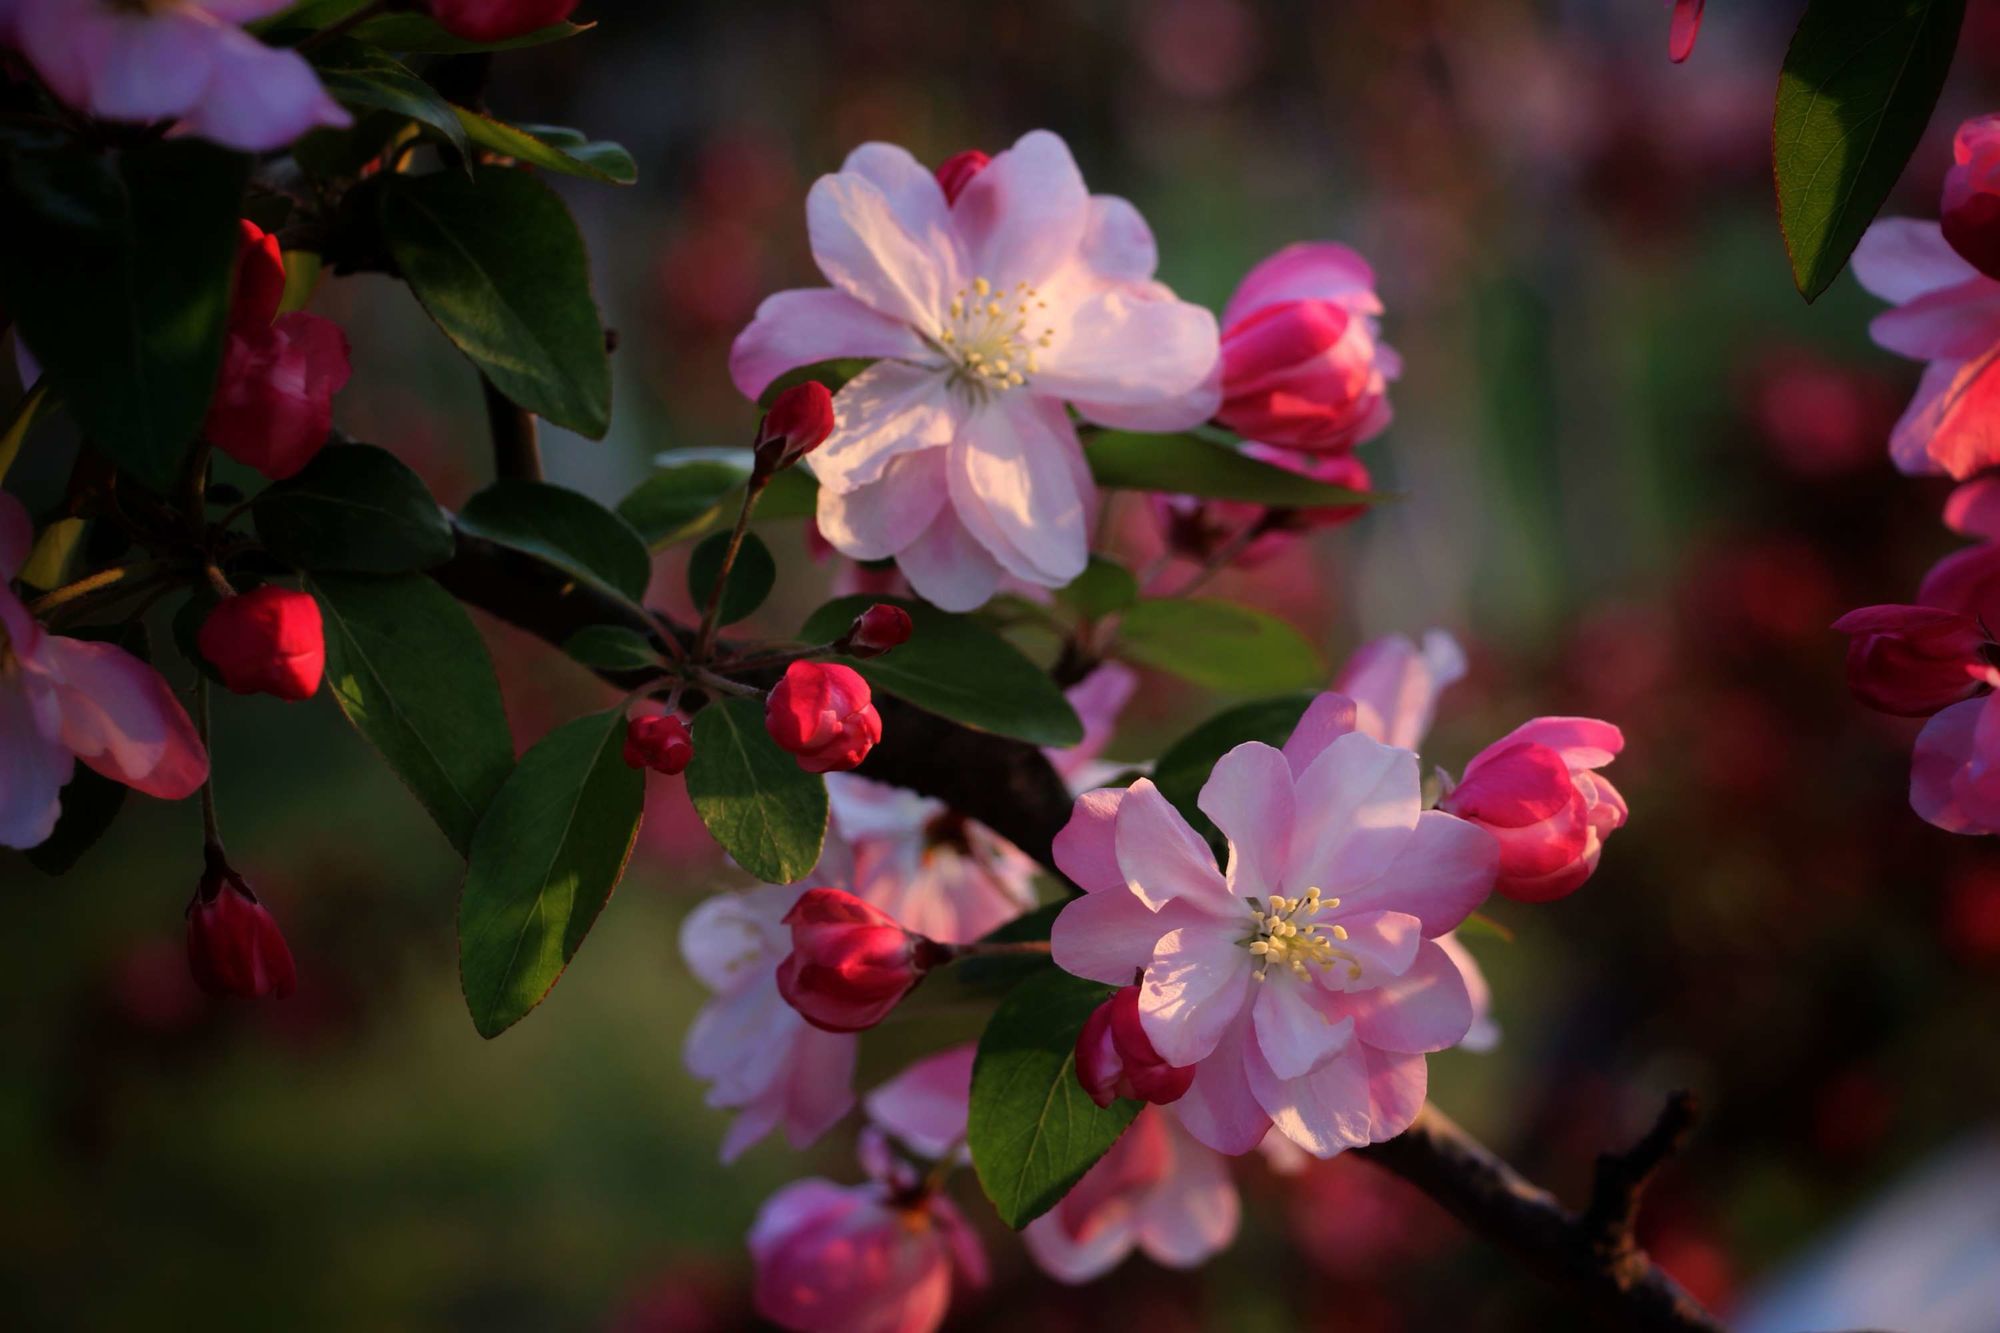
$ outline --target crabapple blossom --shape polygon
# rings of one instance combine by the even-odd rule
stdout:
[[[864,1105],[868,1120],[920,1156],[937,1161],[964,1149],[969,1114],[970,1086],[977,1046],[968,1042],[921,1059],[867,1095]]]
[[[2000,278],[2000,115],[1987,115],[1964,121],[1956,132],[1953,145],[1954,163],[1945,176],[1940,207],[1940,229],[1945,239],[1960,256],[1989,278]]]
[[[1957,487],[1946,503],[1943,516],[1947,526],[1963,535],[1980,539],[1980,543],[1945,556],[1926,575],[1918,588],[1917,602],[1967,614],[1985,626],[2000,624],[2000,474],[1976,478]]]
[[[1977,619],[1960,611],[1930,606],[1884,605],[1861,608],[1843,615],[1832,627],[1851,636],[1846,666],[1850,690],[1861,703],[1884,712],[1906,716],[1925,716],[1984,692],[1987,687],[1975,672],[1987,664],[1991,642]]]
[[[866,143],[813,186],[806,205],[814,258],[831,287],[777,293],[765,301],[732,347],[730,372],[739,390],[754,398],[786,370],[838,356],[875,359],[835,397],[839,427],[807,463],[820,482],[817,527],[838,551],[860,561],[893,558],[919,595],[948,610],[967,611],[987,601],[1008,574],[1033,586],[1063,587],[1084,569],[1095,493],[1067,407],[1099,425],[1146,430],[1179,430],[1207,420],[1218,402],[1218,343],[1214,318],[1152,280],[1157,258],[1150,230],[1129,202],[1088,193],[1067,147],[1055,134],[1035,130],[995,157],[950,200],[937,178],[900,147]]]
[[[576,7],[578,0],[430,0],[431,13],[440,26],[457,37],[476,42],[494,42],[505,41],[566,20]]]
[[[1979,669],[1978,681],[1987,688],[1982,696],[1956,703],[1937,712],[1921,730],[1914,747],[1911,780],[1911,806],[1922,818],[1945,831],[1968,834],[2000,833],[2000,710],[1992,687],[2000,684],[2000,671],[1990,666]]]
[[[816,1027],[835,1032],[856,1032],[882,1021],[931,968],[947,958],[947,951],[930,939],[906,930],[895,918],[843,890],[813,887],[805,892],[783,918],[792,933],[792,949],[778,967],[778,989],[783,998]]]
[[[1888,446],[1896,467],[1908,474],[1946,473],[1960,479],[2000,462],[2000,436],[1990,428],[2000,404],[2000,282],[1981,273],[1950,247],[1937,223],[1893,217],[1873,222],[1854,251],[1851,268],[1863,288],[1897,307],[1875,317],[1870,326],[1871,338],[1885,349],[1926,363],[1916,393],[1892,432]]]
[[[850,668],[839,664],[795,660],[766,699],[766,729],[776,744],[794,755],[799,767],[810,774],[855,769],[880,737],[883,729],[866,680]]]
[[[197,647],[228,689],[237,694],[268,694],[291,702],[310,698],[320,686],[325,664],[325,643],[321,612],[315,599],[306,593],[268,583],[246,593],[225,598],[208,613],[197,633]]]
[[[1594,873],[1605,839],[1625,822],[1628,811],[1621,794],[1595,770],[1611,762],[1623,747],[1622,733],[1612,724],[1585,718],[1544,717],[1531,720],[1481,751],[1467,766],[1458,784],[1441,798],[1437,807],[1479,826],[1497,839],[1501,850],[1495,891],[1523,902],[1547,902],[1570,894]]]
[[[907,642],[913,631],[913,623],[908,612],[900,607],[885,603],[877,603],[855,618],[849,629],[836,646],[839,651],[861,659],[879,656]]]
[[[1043,754],[1073,791],[1095,784],[1093,780],[1108,777],[1120,768],[1102,761],[1100,757],[1113,738],[1118,718],[1138,687],[1138,674],[1120,662],[1104,662],[1063,693],[1083,724],[1083,739],[1071,747],[1044,747]]]
[[[1465,675],[1466,663],[1462,649],[1448,632],[1435,628],[1424,633],[1421,647],[1404,634],[1393,634],[1370,641],[1354,652],[1334,685],[1334,690],[1352,700],[1356,707],[1355,729],[1387,745],[1418,750],[1434,719],[1438,695]]]
[[[1491,891],[1499,854],[1492,835],[1445,812],[1423,810],[1416,755],[1353,731],[1354,704],[1330,692],[1315,699],[1282,750],[1254,742],[1238,746],[1219,759],[1197,802],[1230,842],[1227,870],[1219,871],[1207,847],[1149,780],[1084,794],[1054,845],[1057,863],[1086,893],[1063,908],[1051,935],[1054,960],[1071,973],[1123,986],[1140,973],[1140,1019],[1147,1038],[1164,1061],[1198,1067],[1191,1088],[1171,1109],[1195,1138],[1222,1153],[1247,1153],[1272,1126],[1318,1157],[1391,1137],[1408,1127],[1424,1099],[1425,1054],[1463,1038],[1474,1016],[1462,975],[1435,939],[1462,921]]]
[[[1167,1112],[1147,1106],[1112,1147],[1054,1208],[1025,1227],[1022,1237],[1034,1262],[1056,1280],[1071,1284],[1085,1283],[1113,1269],[1136,1248],[1166,1268],[1194,1268],[1227,1248],[1235,1238],[1241,1206],[1224,1157],[1197,1141]]]
[[[60,792],[73,773],[75,761],[148,795],[177,800],[196,791],[208,777],[208,757],[199,735],[169,686],[153,668],[114,644],[60,636],[47,632],[30,614],[9,583],[27,561],[34,533],[26,510],[10,495],[0,492],[0,846],[29,849],[50,836],[60,812]]]
[[[1281,508],[1246,502],[1157,493],[1150,497],[1155,520],[1170,550],[1190,560],[1207,562],[1236,547],[1227,562],[1238,569],[1254,569],[1292,547],[1303,532],[1349,522],[1366,512],[1366,505]],[[1350,455],[1313,456],[1250,442],[1241,452],[1270,464],[1318,481],[1364,491],[1371,485],[1367,467]]]
[[[683,772],[691,761],[694,753],[691,734],[681,718],[671,715],[648,715],[630,718],[622,751],[623,760],[629,767],[650,769],[671,776]]]
[[[209,865],[187,909],[187,951],[191,972],[202,989],[213,995],[255,999],[288,997],[296,987],[296,971],[293,956],[275,920],[242,878],[223,864],[212,850]]]
[[[1400,358],[1378,339],[1376,323],[1384,308],[1375,293],[1373,270],[1357,252],[1335,243],[1299,243],[1277,252],[1250,270],[1224,310],[1222,339],[1223,399],[1215,417],[1250,440],[1310,452],[1344,452],[1380,434],[1392,420],[1386,385],[1400,374]]]
[[[312,128],[349,126],[352,118],[325,91],[309,63],[297,52],[269,47],[239,26],[285,9],[290,0],[150,0],[136,5],[122,0],[13,0],[0,8],[0,39],[18,50],[58,99],[76,110],[104,120],[131,122],[175,122],[177,130],[245,151],[262,152],[284,147]]]
[[[806,381],[782,392],[763,419],[755,452],[756,471],[766,476],[791,466],[822,445],[836,427],[832,393],[818,381]]]
[[[1160,1058],[1146,1035],[1139,1014],[1139,987],[1131,984],[1121,988],[1090,1014],[1079,1034],[1074,1052],[1078,1081],[1097,1106],[1107,1107],[1120,1097],[1167,1105],[1185,1094],[1195,1074],[1192,1067],[1173,1067]]]

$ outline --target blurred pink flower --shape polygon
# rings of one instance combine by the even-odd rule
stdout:
[[[1666,0],[1672,11],[1669,50],[1670,59],[1675,63],[1682,63],[1690,56],[1695,44],[1703,16],[1705,0]]]
[[[233,148],[256,152],[281,148],[315,126],[348,126],[352,118],[325,92],[308,62],[296,52],[267,46],[238,25],[284,10],[289,0],[153,0],[137,5],[115,0],[14,0],[0,8],[0,39],[16,47],[58,98],[76,110],[107,120],[134,122],[174,121],[180,132],[203,137]]]
[[[1122,1136],[1055,1207],[1028,1225],[1022,1237],[1034,1262],[1058,1281],[1071,1284],[1086,1283],[1113,1269],[1136,1248],[1165,1268],[1194,1268],[1228,1247],[1235,1239],[1241,1206],[1225,1159],[1190,1136],[1171,1116],[1151,1106],[1143,1109]]]
[[[1890,436],[1890,454],[1897,467],[1908,474],[1946,473],[1961,480],[2000,461],[2000,374],[2000,283],[1982,274],[1950,248],[1937,223],[1892,217],[1874,222],[1853,254],[1853,270],[1862,287],[1897,307],[1876,317],[1869,328],[1875,342],[1889,351],[1927,363],[1915,396]]]
[[[1947,831],[1965,834],[2000,833],[2000,694],[1989,693],[1938,711],[1920,732],[1914,748],[1911,781],[1912,808],[1927,822]],[[2000,685],[2000,672],[1988,667],[1982,676],[1985,685]]]
[[[1367,512],[1366,504],[1289,508],[1278,508],[1242,501],[1205,499],[1187,495],[1156,493],[1149,497],[1152,513],[1170,550],[1186,559],[1203,562],[1215,559],[1244,538],[1249,538],[1226,563],[1237,569],[1255,569],[1292,547],[1303,533],[1352,521]],[[1372,483],[1366,466],[1350,455],[1312,456],[1253,442],[1242,447],[1244,454],[1314,480],[1365,492]]]
[[[151,796],[176,800],[195,792],[208,777],[208,757],[191,721],[165,681],[153,668],[114,644],[52,635],[34,620],[10,584],[30,555],[34,529],[24,507],[10,495],[0,492],[0,846],[29,849],[49,837],[60,814],[60,793],[79,759],[99,773]]]
[[[1038,586],[1062,587],[1084,569],[1095,491],[1065,405],[1112,427],[1171,431],[1200,423],[1214,411],[1218,346],[1213,317],[1151,280],[1157,259],[1151,233],[1135,209],[1121,198],[1089,195],[1066,145],[1056,135],[1036,130],[993,159],[950,205],[933,174],[900,147],[871,142],[850,153],[840,172],[820,178],[807,197],[808,227],[815,259],[832,287],[781,292],[766,300],[731,349],[731,375],[750,398],[788,369],[839,356],[877,359],[836,398],[840,428],[808,462],[820,483],[819,531],[841,552],[857,559],[895,558],[917,592],[947,610],[969,610],[987,601],[1007,574]]]
[[[1391,1137],[1408,1126],[1424,1100],[1425,1054],[1463,1039],[1474,1017],[1462,974],[1433,939],[1461,922],[1491,891],[1498,852],[1491,836],[1445,812],[1423,810],[1416,756],[1353,731],[1353,702],[1328,693],[1315,700],[1282,751],[1256,742],[1238,746],[1219,760],[1198,801],[1230,841],[1227,873],[1150,780],[1084,794],[1055,844],[1056,861],[1086,894],[1068,904],[1054,924],[1054,960],[1073,973],[1121,986],[1142,970],[1141,1021],[1158,1054],[1172,1065],[1198,1065],[1193,1086],[1171,1109],[1195,1138],[1220,1152],[1247,1153],[1272,1126],[1318,1157]]]
[[[1045,747],[1043,753],[1073,790],[1093,784],[1093,776],[1109,777],[1118,767],[1101,761],[1101,755],[1114,736],[1118,719],[1138,686],[1138,674],[1120,662],[1104,662],[1082,680],[1064,692],[1084,726],[1083,740],[1071,747]]]
[[[1434,719],[1437,700],[1444,689],[1464,678],[1467,663],[1462,649],[1448,632],[1435,628],[1424,633],[1421,648],[1406,635],[1393,634],[1372,640],[1355,651],[1333,687],[1356,704],[1355,729],[1385,744],[1419,751]]]
[[[1945,176],[1940,205],[1940,232],[1960,256],[1989,278],[2000,278],[2000,115],[1986,115],[1962,122],[1954,137],[1954,163]]]
[[[921,1059],[867,1095],[864,1108],[870,1123],[893,1136],[913,1153],[935,1160],[964,1151],[969,1111],[970,1088],[976,1045],[967,1043]]]

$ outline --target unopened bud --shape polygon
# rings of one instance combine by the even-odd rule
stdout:
[[[815,381],[805,381],[781,393],[763,419],[755,449],[756,471],[766,477],[792,465],[823,443],[836,427],[832,395],[825,385]]]
[[[649,769],[667,775],[682,773],[691,761],[694,751],[691,735],[684,722],[677,716],[661,715],[630,718],[622,753],[624,762],[633,769]]]
[[[835,645],[838,651],[857,658],[870,658],[879,656],[907,642],[913,633],[913,620],[905,609],[888,603],[878,603],[870,607],[853,621],[848,631]]]

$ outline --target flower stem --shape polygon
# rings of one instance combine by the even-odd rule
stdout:
[[[741,671],[787,665],[791,662],[829,655],[837,651],[835,642],[828,642],[798,648],[766,652],[731,660],[725,664],[730,670]]]
[[[970,958],[1002,956],[1031,955],[1048,956],[1051,952],[1051,942],[1045,939],[1036,940],[977,942],[947,946],[950,951],[949,962],[955,962]]]
[[[172,572],[169,563],[156,561],[110,567],[48,592],[27,605],[30,615],[41,620],[58,609],[79,602],[109,599],[113,596],[123,596],[149,588]]]
[[[719,693],[740,697],[759,699],[763,698],[763,691],[722,676],[704,667],[694,666],[689,669],[688,680]]]
[[[212,865],[222,860],[223,852],[218,823],[214,790],[214,772],[211,739],[211,719],[209,699],[209,683],[205,674],[198,674],[196,682],[196,725],[204,750],[209,755],[210,765],[209,774],[201,786],[201,805],[203,821],[205,854]]]
[[[722,595],[741,548],[754,507],[769,481],[768,477],[754,473],[746,484],[743,500],[714,583],[709,592],[691,657],[695,663],[704,663],[708,661],[718,620]]]

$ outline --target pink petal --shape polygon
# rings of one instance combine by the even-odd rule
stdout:
[[[1373,989],[1329,997],[1329,1012],[1352,1018],[1356,1037],[1371,1046],[1394,1052],[1426,1052],[1446,1049],[1459,1043],[1473,1023],[1473,1006],[1464,978],[1448,953],[1434,941],[1424,940],[1408,970]]]
[[[1136,1217],[1128,1210],[1108,1217],[1080,1240],[1071,1235],[1053,1210],[1032,1221],[1022,1232],[1023,1241],[1036,1265],[1055,1280],[1070,1285],[1083,1285],[1112,1270],[1129,1255],[1135,1241]]]
[[[1326,1063],[1346,1047],[1355,1032],[1355,1021],[1348,1015],[1322,1009],[1309,989],[1312,983],[1279,970],[1254,987],[1252,1003],[1255,1035],[1261,1056],[1279,1078],[1300,1078]]]
[[[53,692],[21,671],[0,674],[0,743],[0,845],[23,850],[40,844],[50,836],[60,815],[60,790],[73,774],[73,756],[56,734],[59,723]]]
[[[1386,744],[1417,750],[1430,729],[1440,692],[1463,677],[1467,668],[1462,650],[1448,632],[1434,630],[1427,632],[1421,649],[1405,635],[1396,634],[1373,640],[1354,653],[1334,687],[1356,702],[1358,729]]]
[[[823,274],[835,286],[878,313],[933,337],[942,330],[940,320],[959,281],[951,255],[931,248],[908,231],[880,187],[866,177],[850,172],[822,176],[809,191],[807,201],[808,233],[814,257]]]
[[[1884,349],[1917,360],[1963,360],[1975,357],[2000,341],[2000,283],[1983,278],[1922,294],[1873,318],[1869,327],[1870,337]]]
[[[966,528],[951,505],[941,504],[933,521],[914,542],[897,553],[897,566],[917,594],[945,611],[964,612],[978,608],[994,594],[1006,572]]]
[[[1702,19],[1704,0],[1672,0],[1673,8],[1670,26],[1669,56],[1673,63],[1683,63],[1692,52]]]
[[[813,288],[777,292],[761,302],[751,323],[738,335],[730,351],[729,372],[734,385],[744,396],[754,400],[784,372],[838,357],[919,357],[926,349],[910,325],[879,313],[835,288]]]
[[[1982,735],[1991,729],[1988,714],[2000,709],[2000,693],[1951,705],[1934,715],[1920,732],[1913,753],[1910,795],[1912,809],[1928,822],[1946,831],[1968,834],[2000,833],[2000,792],[1989,792],[1990,781],[1980,781],[2000,759],[1982,745]]]
[[[2000,539],[2000,476],[1986,476],[1973,479],[1957,487],[1948,499],[1943,514],[1946,525],[1955,531],[1967,536],[1991,540]]]
[[[1143,282],[1151,279],[1157,267],[1157,247],[1149,226],[1136,208],[1124,198],[1097,194],[1088,200],[1086,229],[1081,244],[1080,259],[1097,277]]]
[[[1968,362],[1937,361],[1927,365],[1912,400],[1891,433],[1890,456],[1900,470],[1913,476],[1943,472],[1961,480],[2000,461],[2000,443],[1991,427],[2000,411],[2000,342]]]
[[[1170,1268],[1195,1268],[1226,1249],[1233,1242],[1239,1225],[1240,1200],[1224,1158],[1189,1137],[1183,1129],[1168,1119],[1172,1161],[1166,1176],[1143,1203],[1137,1220],[1139,1245],[1152,1260]]]
[[[1162,1059],[1175,1066],[1193,1065],[1210,1055],[1245,1006],[1251,981],[1251,956],[1239,941],[1242,928],[1212,921],[1172,930],[1159,939],[1140,989],[1140,1017],[1147,1036]]]
[[[827,1032],[807,1025],[794,1041],[786,1082],[782,1121],[788,1144],[797,1152],[811,1146],[854,1106],[853,1081],[859,1043],[856,1034]]]
[[[63,743],[93,769],[149,795],[174,800],[194,793],[208,777],[208,757],[189,717],[156,670],[114,645],[49,636],[42,646],[42,662],[55,681],[61,710]]]
[[[1090,222],[1090,200],[1080,173],[1064,141],[1052,133],[1038,130],[1024,135],[1009,149],[997,155],[965,188],[953,206],[953,214],[973,275],[987,277],[997,286],[1011,288],[1016,282],[1039,283],[1075,259]]]
[[[846,493],[879,479],[889,463],[905,453],[951,444],[963,428],[963,402],[949,391],[944,376],[939,371],[888,360],[877,362],[843,387],[835,397],[836,429],[823,445],[808,456],[808,465],[823,487]]]
[[[1341,907],[1329,916],[1347,931],[1347,938],[1337,946],[1352,955],[1361,972],[1358,977],[1339,965],[1319,975],[1322,983],[1335,990],[1356,990],[1379,986],[1404,973],[1413,964],[1423,943],[1421,923],[1414,916],[1398,911],[1351,912],[1344,898]]]
[[[1357,730],[1358,709],[1354,701],[1343,694],[1329,692],[1318,695],[1308,707],[1283,747],[1283,753],[1296,780],[1333,741]]]
[[[1128,985],[1151,963],[1162,937],[1173,930],[1213,924],[1213,918],[1178,899],[1155,912],[1121,886],[1087,894],[1066,904],[1056,918],[1051,931],[1051,953],[1056,964],[1072,974],[1120,986]]]
[[[1374,883],[1342,892],[1342,911],[1365,911],[1390,909],[1417,917],[1424,937],[1434,937],[1456,927],[1490,895],[1498,868],[1499,846],[1489,833],[1448,813],[1432,810],[1421,813],[1414,833],[1395,861]]]
[[[1110,428],[1158,433],[1188,429],[1212,418],[1220,407],[1223,387],[1222,365],[1219,357],[1208,375],[1184,392],[1138,402],[1117,404],[1099,402],[1080,397],[1072,398],[1070,403],[1087,420]]]
[[[1610,764],[1623,749],[1624,743],[1621,730],[1613,724],[1596,719],[1579,717],[1551,716],[1531,719],[1489,746],[1482,753],[1496,753],[1516,743],[1529,742],[1558,750],[1573,769],[1594,769]]]
[[[321,127],[344,128],[353,118],[325,92],[311,66],[296,51],[272,49],[237,28],[224,28],[212,51],[213,70],[199,101],[189,109],[177,130],[240,149],[259,153],[284,147],[308,131]]]
[[[922,1059],[866,1096],[864,1106],[869,1119],[921,1155],[938,1160],[960,1147],[965,1139],[975,1046],[967,1043]]]
[[[1293,778],[1282,752],[1267,745],[1252,741],[1233,748],[1217,762],[1196,803],[1228,838],[1230,850],[1226,878],[1230,892],[1240,898],[1285,892],[1294,814]]]
[[[1367,1071],[1370,1115],[1369,1141],[1380,1143],[1393,1138],[1408,1129],[1421,1109],[1427,1092],[1427,1063],[1424,1055],[1395,1053],[1356,1043],[1362,1053]]]
[[[1279,1133],[1321,1159],[1369,1142],[1370,1114],[1368,1071],[1361,1043],[1351,1042],[1338,1054],[1305,1077],[1281,1079],[1258,1054],[1252,1053],[1246,1063],[1250,1088]]]
[[[1134,781],[1120,805],[1115,835],[1118,860],[1131,893],[1154,910],[1177,898],[1189,898],[1191,905],[1234,918],[1248,913],[1232,898],[1209,848],[1147,777]]]
[[[711,1084],[706,1104],[718,1107],[744,1107],[762,1098],[781,1103],[781,1081],[794,1044],[810,1027],[780,997],[773,974],[777,960],[770,960],[758,970],[768,975],[742,990],[720,996],[699,1010],[682,1043],[682,1063],[695,1078]]]
[[[950,450],[949,488],[952,506],[967,529],[1005,570],[1026,581],[1053,587],[1064,586],[1082,572],[1088,560],[1088,527],[1095,494],[1079,488],[1072,460],[1081,450],[1069,421],[1048,419],[1025,394],[1010,393],[971,413],[957,446]]]
[[[681,954],[690,971],[712,992],[732,995],[761,982],[771,981],[770,970],[789,949],[789,928],[782,925],[782,918],[803,892],[803,886],[765,886],[745,892],[718,894],[701,901],[683,921],[678,940]]]
[[[820,533],[836,550],[855,560],[873,560],[894,557],[917,543],[946,509],[946,452],[927,448],[897,455],[886,464],[879,479],[843,493],[827,485],[818,490],[815,516]]]
[[[1250,1017],[1246,1012],[1224,1034],[1211,1055],[1201,1062],[1189,1091],[1169,1108],[1175,1117],[1195,1140],[1218,1152],[1235,1157],[1255,1149],[1271,1128],[1271,1121],[1251,1089],[1245,1059],[1254,1044]]]
[[[1342,244],[1327,242],[1304,242],[1285,247],[1258,264],[1247,274],[1223,311],[1222,324],[1230,327],[1260,307],[1284,301],[1306,299],[1332,300],[1360,315],[1379,315],[1383,308],[1374,294],[1375,277],[1370,266],[1357,252]]]
[[[1088,894],[1114,889],[1125,893],[1125,876],[1118,863],[1116,849],[1116,818],[1125,793],[1125,788],[1101,788],[1079,795],[1067,824],[1055,837],[1052,851],[1058,868]]]
[[[956,244],[949,206],[934,174],[903,147],[882,142],[867,142],[852,150],[842,164],[841,172],[860,176],[877,186],[905,232],[927,249],[942,255],[955,251]]]
[[[1121,286],[1101,292],[1072,309],[1053,346],[1041,355],[1032,385],[1036,393],[1090,402],[1099,408],[1146,407],[1167,400],[1185,400],[1209,381],[1222,355],[1214,316],[1199,306],[1138,288]],[[1181,421],[1176,429],[1200,424],[1201,417]]]
[[[1285,880],[1290,885],[1321,888],[1327,896],[1341,896],[1345,889],[1373,882],[1401,854],[1416,826],[1421,809],[1421,792],[1416,757],[1409,751],[1383,745],[1358,732],[1334,739],[1297,780],[1295,797],[1298,814],[1292,845],[1292,867]]]
[[[1889,303],[1902,304],[1925,294],[1980,277],[1976,269],[1959,256],[1943,238],[1938,221],[1888,217],[1874,222],[1863,236],[1850,261],[1853,275],[1868,292]]]
[[[173,12],[151,15],[142,12],[132,15],[121,14],[100,29],[87,21],[77,23],[76,36],[93,42],[88,110],[95,115],[112,120],[145,121],[179,118],[193,106],[211,80],[213,59],[226,27],[195,16]]]

